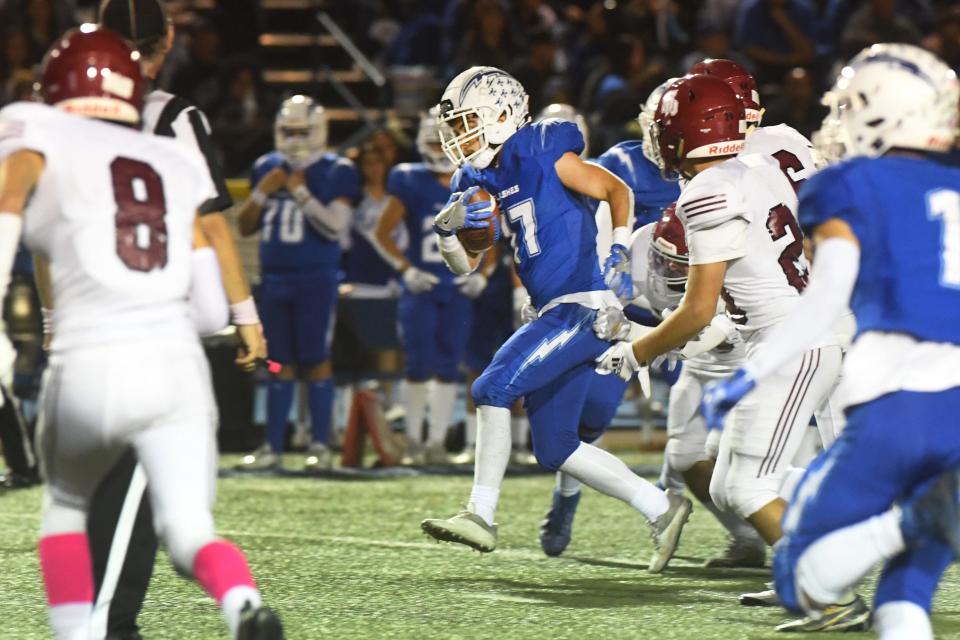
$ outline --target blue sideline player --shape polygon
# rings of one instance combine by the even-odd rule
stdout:
[[[815,269],[800,303],[770,337],[766,348],[729,379],[708,389],[703,406],[711,427],[720,428],[726,413],[764,377],[825,333],[849,303],[855,314],[859,332],[845,360],[840,396],[846,401],[847,426],[834,445],[808,468],[783,519],[784,538],[776,546],[774,572],[777,591],[786,608],[829,619],[835,608],[824,605],[852,599],[852,590],[878,562],[884,564],[875,598],[875,623],[881,639],[932,640],[929,616],[933,594],[945,569],[957,556],[960,528],[956,474],[960,461],[960,432],[943,419],[960,414],[960,193],[960,170],[943,162],[957,132],[958,86],[955,72],[929,52],[904,44],[877,44],[859,53],[842,72],[824,101],[832,108],[817,139],[829,143],[826,153],[842,149],[845,160],[816,174],[801,188],[799,218],[816,243]]]
[[[462,383],[461,369],[473,320],[473,302],[485,289],[488,279],[479,271],[458,278],[445,267],[432,226],[434,218],[450,196],[450,180],[455,168],[441,149],[435,111],[422,115],[417,137],[417,144],[422,162],[399,164],[390,171],[387,181],[388,201],[375,232],[375,239],[383,256],[401,275],[403,288],[398,307],[399,331],[405,359],[403,402],[405,407],[408,444],[404,462],[415,465],[447,463],[444,437],[452,419],[457,387]],[[394,242],[395,229],[402,224],[410,238],[406,252],[401,251]],[[427,443],[423,444],[423,422],[429,406]]]
[[[309,97],[297,95],[284,101],[275,118],[275,150],[257,159],[251,174],[252,194],[239,213],[239,229],[244,236],[260,232],[261,282],[258,301],[271,358],[283,366],[269,384],[267,400],[267,444],[243,459],[242,469],[280,468],[287,424],[297,379],[305,379],[311,419],[311,440],[306,461],[306,470],[328,469],[333,459],[328,445],[334,389],[330,352],[338,287],[337,274],[341,257],[340,236],[348,226],[354,205],[360,198],[359,174],[350,160],[325,151],[328,125],[324,110]]]
[[[493,67],[472,67],[455,77],[444,92],[439,108],[444,152],[460,167],[452,182],[453,194],[434,222],[444,260],[455,274],[472,273],[481,257],[468,254],[455,235],[460,228],[487,225],[493,211],[466,204],[480,186],[498,201],[503,233],[511,236],[517,272],[540,316],[520,329],[499,350],[471,390],[478,411],[478,437],[474,484],[466,508],[449,519],[424,519],[422,529],[436,539],[460,543],[484,552],[494,551],[497,539],[495,512],[510,451],[510,405],[522,397],[531,423],[534,453],[542,467],[566,472],[601,492],[629,503],[649,521],[663,566],[672,556],[691,508],[689,499],[668,495],[634,474],[618,457],[582,441],[578,431],[595,359],[610,345],[593,330],[600,309],[619,308],[619,299],[632,299],[627,224],[632,215],[632,194],[623,182],[602,167],[584,162],[579,156],[584,141],[575,124],[553,119],[529,125],[528,97],[518,80]],[[614,242],[602,273],[597,260],[594,211],[583,196],[608,202],[614,224]]]

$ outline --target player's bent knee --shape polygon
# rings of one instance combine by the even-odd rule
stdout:
[[[533,437],[533,452],[539,464],[546,469],[552,471],[558,470],[570,456],[580,445],[580,438],[574,435],[559,434],[555,437]]]
[[[726,511],[732,508],[727,498],[726,489],[726,481],[724,473],[719,467],[716,467],[710,481],[709,490],[709,494],[712,502],[717,508]]]
[[[492,406],[505,408],[509,408],[517,399],[513,393],[508,391],[505,384],[499,379],[499,376],[485,373],[475,380],[471,388],[471,394],[475,404],[478,406]]]
[[[698,462],[706,459],[703,441],[677,437],[675,438],[671,437],[668,441],[665,450],[667,461],[670,467],[680,472],[686,472]]]
[[[724,494],[729,508],[742,518],[746,519],[753,515],[772,502],[780,499],[778,492],[779,482],[772,483],[764,482],[764,478],[748,480],[727,476],[724,488]]]

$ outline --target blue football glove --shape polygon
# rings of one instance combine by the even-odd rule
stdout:
[[[745,369],[739,369],[728,379],[715,381],[706,385],[701,405],[701,410],[708,429],[722,429],[726,416],[735,405],[756,386],[756,382]]]
[[[633,300],[633,283],[630,262],[630,256],[626,247],[621,244],[613,244],[610,248],[610,252],[604,264],[603,275],[607,287],[613,291],[621,301],[628,302]]]
[[[500,236],[500,227],[499,220],[495,217],[494,203],[491,199],[490,201],[481,201],[467,204],[465,208],[466,212],[463,227],[471,229],[477,228],[482,229],[486,228],[489,224],[490,219],[494,217],[495,241],[499,240]]]

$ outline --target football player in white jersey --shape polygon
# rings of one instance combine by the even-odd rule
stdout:
[[[719,298],[725,301],[728,316],[739,326],[749,358],[764,349],[764,337],[796,304],[807,281],[808,266],[803,253],[803,237],[796,219],[797,197],[792,184],[775,159],[761,154],[741,154],[747,136],[744,105],[726,82],[714,77],[693,74],[677,81],[663,95],[656,114],[658,148],[666,171],[687,178],[677,205],[677,216],[683,221],[691,257],[686,293],[676,312],[648,334],[629,345],[620,342],[601,357],[602,365],[629,377],[640,366],[688,341],[713,319]],[[764,381],[764,387],[746,397],[733,413],[721,441],[709,494],[718,508],[730,508],[749,521],[769,545],[782,536],[781,521],[786,503],[779,495],[780,483],[802,442],[812,414],[832,392],[840,371],[841,349],[832,335],[827,337]],[[860,599],[850,604],[852,611],[867,610]]]
[[[86,521],[92,492],[125,448],[132,445],[146,471],[156,527],[178,571],[194,577],[221,606],[232,637],[274,639],[284,636],[277,616],[265,608],[241,550],[215,536],[211,510],[216,480],[216,412],[207,364],[190,317],[191,249],[195,235],[201,235],[196,208],[211,195],[200,156],[184,150],[182,145],[137,131],[145,86],[136,52],[116,33],[85,24],[60,38],[45,58],[41,84],[46,104],[16,103],[0,112],[0,298],[5,293],[13,253],[22,231],[26,245],[50,264],[56,331],[44,381],[40,441],[43,468],[48,484],[42,519],[39,554],[53,632],[57,640],[87,639],[94,588]]]

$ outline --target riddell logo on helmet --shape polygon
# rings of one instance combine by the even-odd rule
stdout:
[[[729,155],[738,153],[743,150],[746,141],[733,141],[709,146],[707,150],[707,155]]]

